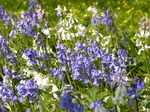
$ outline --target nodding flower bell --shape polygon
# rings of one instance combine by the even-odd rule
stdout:
[[[94,112],[107,112],[107,111],[103,106],[101,107],[96,107]]]
[[[49,87],[50,86],[50,82],[49,77],[45,77],[43,74],[39,73],[38,72],[35,76],[34,74],[34,79],[36,82],[40,87],[40,88],[45,89]]]
[[[116,90],[114,99],[113,100],[114,104],[124,104],[125,102],[124,103],[124,98],[128,97],[128,93],[126,87],[123,85],[119,85]]]
[[[90,109],[94,108],[94,112],[107,112],[107,111],[103,105],[102,101],[101,100],[97,100],[93,102],[90,104]]]

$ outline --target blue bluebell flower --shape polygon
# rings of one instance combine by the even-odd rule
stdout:
[[[101,19],[102,23],[103,24],[108,28],[110,28],[114,26],[114,24],[113,20],[114,16],[110,14],[111,10],[109,9],[108,9],[103,13],[102,20]]]
[[[70,64],[68,63],[69,59],[69,58],[66,52],[66,48],[64,44],[60,43],[62,44],[58,44],[56,47],[56,49],[60,50],[57,52],[57,53],[59,61],[60,62],[64,64]]]
[[[31,48],[29,49],[25,49],[24,51],[24,55],[25,53],[27,57],[28,55],[28,59],[29,58],[31,63],[33,64],[37,64],[37,60],[36,59],[40,57],[38,52]]]
[[[78,103],[73,103],[72,101],[72,97],[73,97],[71,93],[73,91],[66,91],[62,93],[60,97],[62,101],[62,102],[59,106],[59,108],[66,109],[70,112],[83,112],[84,111],[84,107],[82,104],[80,107]]]
[[[49,72],[53,77],[57,78],[64,79],[64,76],[63,71],[65,71],[64,67],[59,67],[61,68],[56,69],[58,68],[51,68],[50,67]]]
[[[91,110],[92,108],[96,108],[96,106],[101,107],[103,106],[103,104],[101,100],[95,100],[97,101],[93,101],[90,105]]]
[[[8,88],[2,83],[0,83],[0,96],[3,102],[9,102],[13,104],[14,104],[18,102],[18,98],[13,91]]]
[[[51,59],[48,53],[43,53],[42,55],[42,59],[43,58],[47,60],[51,60]]]
[[[8,28],[9,22],[8,21],[12,19],[12,15],[8,15],[6,10],[2,8],[1,9],[2,5],[1,4],[0,10],[0,20],[4,21],[5,23],[6,28]]]
[[[13,65],[14,63],[18,63],[18,61],[16,59],[17,55],[16,57],[16,54],[12,53],[10,54],[4,55],[4,57],[2,57],[8,59],[8,61],[9,65]]]
[[[9,47],[7,46],[9,43],[10,42],[6,41],[7,40],[3,38],[5,37],[0,36],[0,49],[2,52],[3,53],[8,53],[9,49]]]
[[[145,88],[144,82],[138,77],[136,77],[134,78],[134,82],[135,83],[131,84],[131,88],[128,89],[128,93],[131,98],[129,102],[130,105],[132,105],[132,103],[133,103],[135,99],[140,97],[139,92]]]
[[[2,104],[1,107],[1,111],[3,112],[7,112],[7,110],[6,106]]]
[[[66,85],[62,87],[62,90],[67,90],[65,89],[73,90],[74,89],[72,85]]]
[[[38,34],[35,29],[35,27],[38,28],[40,28],[40,24],[42,21],[41,22],[42,18],[45,22],[47,20],[43,19],[43,17],[45,13],[44,11],[38,3],[39,2],[37,2],[33,0],[31,0],[30,3],[30,9],[33,9],[31,8],[37,7],[37,9],[30,11],[27,12],[23,11],[21,13],[21,18],[17,20],[15,20],[17,24],[13,26],[17,29],[17,31],[21,32],[21,36],[22,34],[23,36],[27,34],[28,35],[34,38],[38,36]],[[43,45],[42,40],[37,39],[39,44],[39,45]]]
[[[25,111],[27,112],[31,112],[31,109],[30,108]]]
[[[34,9],[36,6],[37,8],[38,2],[34,0],[30,0],[29,5],[30,5],[29,9]]]
[[[17,91],[18,96],[20,97],[19,100],[21,102],[26,101],[24,100],[28,99],[29,103],[32,103],[39,100],[39,97],[38,97],[40,93],[39,86],[35,83],[33,79],[29,79],[31,80],[26,80],[24,84],[21,83],[16,86],[15,87],[15,88]]]
[[[100,23],[104,24],[106,27],[107,28],[110,30],[111,27],[114,27],[115,24],[113,20],[115,15],[113,15],[111,14],[111,10],[106,8],[103,9],[107,10],[101,15],[99,13],[97,9],[97,7],[92,7],[94,8],[89,7],[91,8],[88,8],[90,12],[91,11],[93,14],[93,15],[91,19],[91,24],[94,24],[96,29],[98,29]]]
[[[94,109],[95,111],[93,112],[107,112],[107,111],[104,106],[103,108],[103,104],[104,105],[101,100],[97,100],[93,102],[90,104],[90,109]]]

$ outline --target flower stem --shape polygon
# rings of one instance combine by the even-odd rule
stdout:
[[[115,97],[115,95],[114,90],[116,89],[112,89],[113,97]],[[118,112],[116,103],[115,106],[115,112]]]
[[[137,97],[136,99],[135,97],[136,103],[136,108],[137,112],[139,112],[138,103]]]

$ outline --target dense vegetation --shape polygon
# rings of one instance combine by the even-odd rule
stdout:
[[[124,1],[118,0],[113,1],[109,0],[94,1],[90,0],[87,1],[83,0],[37,0],[39,1],[32,0],[28,1],[22,0],[1,0],[0,3],[0,71],[0,106],[2,112],[94,112],[145,112],[149,111],[150,105],[150,98],[149,94],[150,90],[150,53],[150,27],[149,12],[150,0],[137,0],[133,1],[129,0]]]

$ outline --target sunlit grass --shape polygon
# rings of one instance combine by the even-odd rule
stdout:
[[[117,14],[118,16],[119,17],[115,18],[117,22],[116,25],[121,26],[119,27],[123,27],[126,29],[127,33],[129,29],[135,32],[137,32],[137,27],[139,27],[138,21],[139,23],[140,18],[145,15],[146,15],[149,17],[150,8],[149,10],[148,8],[150,5],[148,0],[141,1],[139,0],[134,1],[128,0],[118,0],[114,1],[108,0],[109,1],[103,0],[100,1],[96,0],[87,0],[89,1],[83,0],[50,0],[52,1],[47,0],[41,1],[43,0],[37,0],[42,4],[42,8],[45,9],[45,12],[49,13],[48,18],[49,23],[50,21],[50,25],[55,25],[55,24],[58,19],[56,15],[55,9],[59,4],[62,5],[66,6],[67,8],[72,10],[73,14],[77,15],[80,17],[81,17],[86,13],[86,9],[90,6],[93,5],[94,2],[98,2],[98,4],[97,6],[100,12],[102,11],[102,7],[105,6],[108,8],[110,8],[112,10],[113,14]],[[24,10],[28,10],[28,8],[29,0],[7,0],[1,0],[0,4],[3,4],[3,8],[8,9],[6,10],[10,13],[14,13],[14,15],[18,16],[20,11]]]

